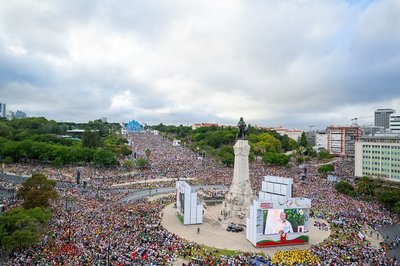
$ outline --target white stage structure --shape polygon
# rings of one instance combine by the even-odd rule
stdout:
[[[311,206],[311,200],[306,198],[292,198],[292,191],[293,179],[274,176],[265,176],[262,185],[262,189],[259,193],[259,198],[253,202],[250,208],[250,213],[246,220],[246,238],[256,247],[265,247],[287,245],[304,244],[308,243],[309,239],[308,233],[309,229],[309,209]]]
[[[203,223],[203,205],[198,202],[197,192],[185,181],[176,181],[176,199],[177,215],[181,222],[185,225],[195,224],[199,224]]]

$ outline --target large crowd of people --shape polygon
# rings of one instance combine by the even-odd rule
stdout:
[[[170,179],[194,178],[198,184],[209,185],[230,185],[234,169],[224,166],[218,161],[210,157],[201,157],[196,153],[184,147],[174,147],[169,139],[146,132],[129,134],[132,151],[135,157],[148,157],[150,167],[142,170],[130,171],[124,168],[99,169],[92,166],[73,166],[58,168],[49,165],[31,164],[15,164],[6,166],[6,171],[29,176],[38,171],[59,182],[75,183],[78,170],[83,180],[88,180],[88,190],[73,190],[67,186],[58,188],[63,200],[52,201],[53,217],[49,225],[49,231],[36,246],[26,249],[15,250],[8,258],[6,265],[89,265],[93,264],[132,265],[172,265],[179,255],[194,265],[250,265],[259,254],[245,253],[234,256],[220,256],[217,251],[202,250],[202,246],[183,240],[179,236],[166,231],[161,225],[161,214],[164,206],[174,200],[172,196],[163,197],[154,201],[142,200],[125,204],[123,200],[127,195],[125,190],[111,190],[112,185],[127,183],[131,184],[128,188],[141,189],[148,187],[163,187],[174,186]],[[311,246],[308,252],[308,265],[357,265],[361,264],[380,265],[399,265],[397,261],[387,255],[387,245],[376,248],[354,236],[363,230],[364,226],[375,228],[382,225],[399,223],[399,217],[388,211],[375,201],[367,202],[338,193],[334,188],[334,184],[319,176],[316,163],[312,161],[307,164],[307,178],[303,181],[300,174],[304,172],[292,161],[289,167],[266,166],[261,162],[256,162],[250,165],[250,179],[254,191],[260,191],[263,176],[270,175],[294,178],[293,196],[312,198],[312,212],[316,217],[327,220],[332,225],[333,235],[323,243]],[[352,175],[350,167],[336,167],[338,177],[345,178]],[[201,191],[204,197],[221,197],[225,193],[221,191],[206,191]],[[291,252],[284,255],[286,259],[304,257],[302,252]],[[393,248],[398,248],[399,239],[392,243]],[[69,199],[70,206],[65,206],[65,198]],[[271,263],[280,261],[265,257]],[[338,160],[334,164],[341,166],[342,161]],[[146,154],[147,149],[151,151],[150,155]],[[92,188],[101,188],[100,195],[98,190]],[[295,264],[305,263],[299,260]],[[164,182],[158,179],[169,180]]]

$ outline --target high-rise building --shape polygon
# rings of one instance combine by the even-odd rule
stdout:
[[[388,129],[389,127],[389,125],[390,115],[395,113],[395,110],[386,108],[387,109],[377,109],[374,114],[374,125],[380,127],[384,127],[384,129]]]
[[[6,104],[4,103],[0,103],[0,117],[6,117]]]
[[[391,181],[400,182],[400,136],[366,136],[360,138],[355,145],[355,176],[360,177],[364,176],[384,178]]]
[[[15,113],[14,112],[9,110],[8,112],[7,110],[7,115],[6,116],[8,120],[11,120],[15,118]]]
[[[15,117],[16,119],[25,118],[27,117],[25,112],[23,112],[19,110],[17,110],[15,114]]]
[[[394,133],[399,133],[400,135],[400,115],[397,115],[394,114],[390,115],[390,120],[389,125],[390,131]]]
[[[328,136],[326,132],[318,132],[315,137],[315,146],[317,150],[321,150],[323,149],[328,150]]]
[[[362,136],[373,136],[379,133],[384,133],[385,131],[384,127],[377,126],[373,126],[369,125],[370,126],[361,126],[360,128],[362,132]]]
[[[307,141],[309,145],[313,147],[316,146],[316,134],[318,134],[314,131],[307,131],[309,132],[305,132],[306,138]]]
[[[353,157],[354,155],[355,143],[361,135],[361,130],[356,126],[333,126],[327,128],[327,141],[328,149],[332,154],[340,156],[344,156]]]

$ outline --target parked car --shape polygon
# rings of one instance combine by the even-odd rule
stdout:
[[[226,230],[230,232],[242,232],[244,230],[243,227],[239,226],[235,224],[229,224]]]

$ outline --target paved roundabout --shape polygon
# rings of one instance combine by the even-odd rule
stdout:
[[[266,248],[256,248],[246,239],[245,232],[235,233],[229,232],[220,228],[217,218],[221,208],[220,204],[213,206],[208,206],[204,214],[204,220],[203,224],[197,225],[183,225],[177,218],[174,204],[170,204],[163,210],[162,225],[165,228],[169,231],[178,235],[184,239],[215,248],[242,251],[249,251],[264,252],[271,256],[278,250],[307,249],[312,245],[320,243],[329,237],[331,231],[321,230],[313,226],[315,219],[310,219],[310,243],[306,245],[301,245]],[[325,220],[318,219],[318,221],[328,224]],[[200,233],[196,233],[198,228],[200,228]]]

